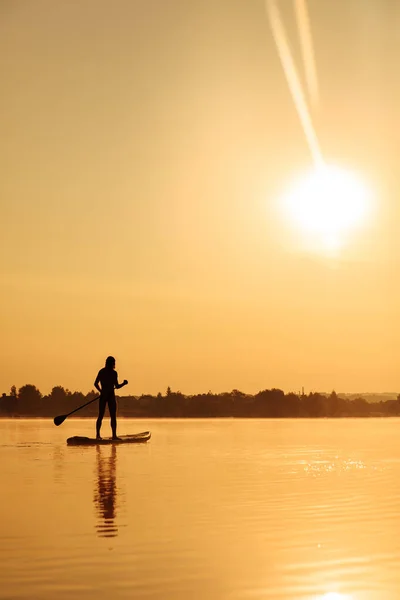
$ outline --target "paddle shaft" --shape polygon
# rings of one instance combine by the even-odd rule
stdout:
[[[67,417],[83,408],[88,405],[94,402],[94,401],[99,399],[99,395],[98,397],[96,397],[90,401],[86,403],[75,409],[69,413],[63,416]]]
[[[65,420],[67,417],[83,408],[88,405],[92,403],[96,400],[98,400],[99,396],[98,396],[86,403],[78,407],[69,413],[67,414],[58,416],[54,418],[54,424],[57,426],[61,425]]]

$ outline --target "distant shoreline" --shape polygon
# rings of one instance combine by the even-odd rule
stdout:
[[[392,394],[361,395],[337,394],[334,390],[329,394],[314,392],[296,394],[292,392],[286,393],[280,389],[275,388],[262,390],[256,394],[247,394],[237,389],[228,392],[215,394],[210,392],[187,396],[179,391],[173,391],[168,387],[165,394],[134,396],[117,396],[119,418],[149,419],[154,418],[178,418],[182,419],[233,418],[360,418],[400,416],[400,397]],[[98,393],[92,391],[85,395],[80,392],[71,392],[59,386],[53,388],[51,394],[44,397],[36,386],[28,384],[17,390],[14,385],[9,396],[3,394],[0,398],[0,418],[39,418],[52,419],[56,416],[73,413],[74,417],[96,419],[98,411]]]

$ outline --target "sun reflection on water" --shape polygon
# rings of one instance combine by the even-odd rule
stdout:
[[[304,472],[315,476],[328,473],[340,473],[365,469],[367,469],[366,463],[361,460],[345,459],[341,459],[336,456],[334,460],[323,460],[303,461],[299,461],[299,464],[302,464]],[[327,596],[327,600],[336,600],[336,598]]]
[[[351,596],[336,592],[329,592],[325,594],[318,598],[318,600],[353,600]]]

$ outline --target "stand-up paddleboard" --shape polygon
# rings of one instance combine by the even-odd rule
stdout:
[[[100,439],[78,436],[71,437],[67,439],[67,445],[103,445],[112,444],[135,443],[142,443],[147,442],[150,438],[152,434],[148,431],[141,433],[126,435],[119,436],[119,439],[106,438]]]

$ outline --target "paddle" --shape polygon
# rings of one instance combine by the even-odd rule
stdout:
[[[54,424],[57,426],[61,425],[67,417],[83,408],[88,405],[90,404],[99,398],[99,397],[100,396],[96,397],[90,401],[75,409],[69,413],[64,415],[56,416],[54,419]]]

